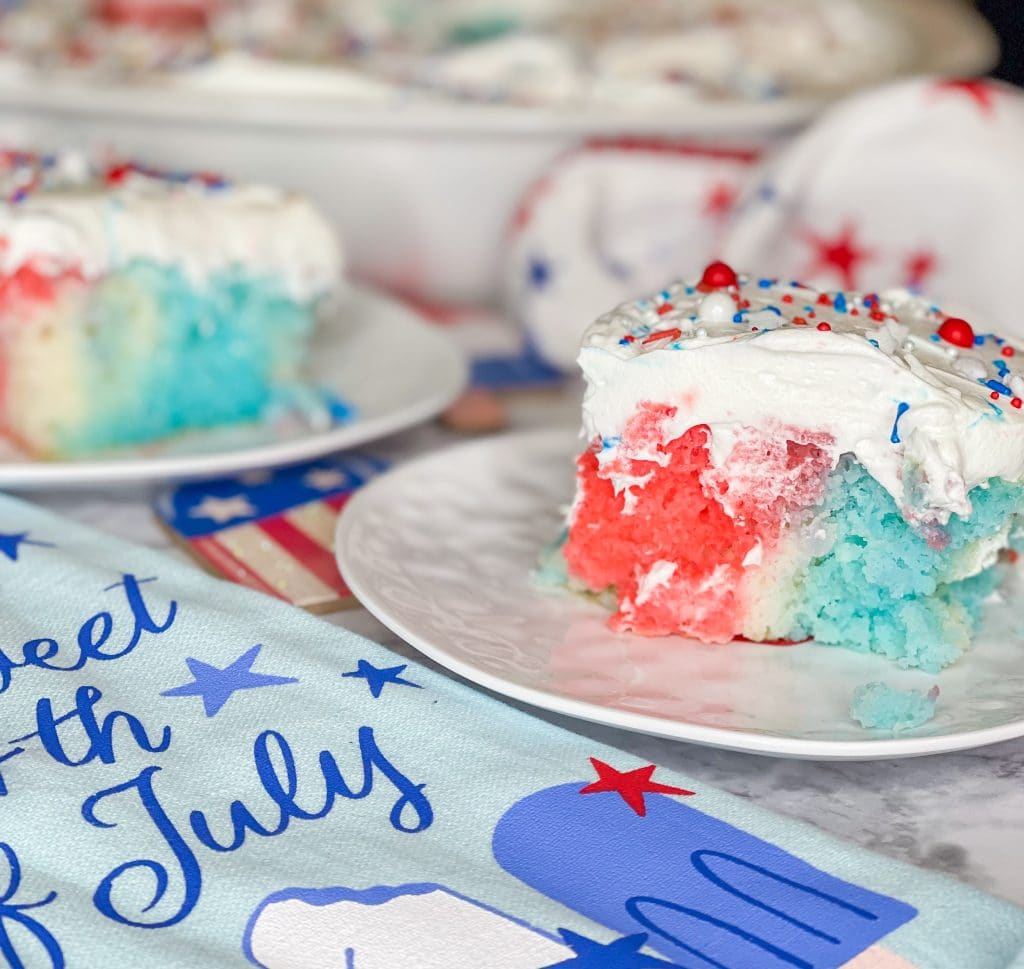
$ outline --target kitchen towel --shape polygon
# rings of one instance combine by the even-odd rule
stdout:
[[[1024,911],[941,877],[864,851],[687,778],[542,722],[271,597],[211,577],[177,560],[112,538],[0,495],[0,957],[11,967],[225,967],[253,965],[284,969],[632,969],[672,966],[696,969],[1009,969],[1024,947]]]

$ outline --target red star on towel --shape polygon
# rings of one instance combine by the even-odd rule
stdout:
[[[723,219],[729,215],[735,204],[737,193],[735,186],[727,182],[719,182],[711,187],[704,200],[704,213],[707,217],[715,219]]]
[[[598,780],[581,789],[579,794],[608,793],[617,793],[636,814],[642,817],[646,815],[645,795],[649,793],[673,794],[687,796],[692,796],[695,792],[654,782],[651,778],[657,766],[651,765],[623,773],[595,758],[589,758],[598,775]]]
[[[975,102],[982,114],[990,115],[994,114],[996,87],[984,79],[973,78],[975,79],[950,79],[937,82],[932,89],[938,93],[957,93],[965,95]]]
[[[934,253],[923,250],[910,254],[904,266],[904,272],[907,286],[912,289],[919,290],[923,289],[926,280],[934,271],[936,267],[936,258]]]
[[[812,275],[820,270],[835,269],[841,277],[843,287],[847,289],[856,289],[857,272],[861,263],[872,258],[872,251],[861,247],[855,240],[855,228],[848,223],[836,237],[829,239],[811,231],[805,233],[806,240],[815,250],[814,257],[815,261],[810,271]]]

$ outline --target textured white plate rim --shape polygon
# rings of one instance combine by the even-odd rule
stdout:
[[[431,419],[456,399],[468,383],[468,363],[459,347],[443,332],[407,306],[364,286],[355,286],[337,313],[343,317],[351,306],[366,305],[367,313],[356,313],[350,332],[336,337],[342,343],[351,339],[353,330],[365,328],[374,339],[374,314],[388,313],[387,326],[379,329],[380,344],[370,356],[384,364],[403,352],[403,338],[415,337],[417,362],[432,375],[433,385],[417,397],[381,414],[339,425],[322,432],[313,431],[292,439],[211,453],[177,454],[164,456],[111,458],[101,460],[0,462],[0,489],[29,489],[79,488],[102,484],[199,479],[297,463],[366,444]]]
[[[354,526],[366,509],[391,488],[416,479],[425,465],[454,458],[458,453],[491,446],[498,440],[504,448],[526,447],[569,437],[564,430],[518,432],[464,443],[416,458],[383,474],[359,491],[347,504],[337,523],[335,546],[336,559],[348,585],[358,600],[375,618],[410,645],[435,662],[467,680],[503,696],[578,719],[660,737],[753,754],[825,761],[858,761],[897,759],[947,753],[990,745],[1024,736],[1024,719],[989,728],[930,737],[882,738],[859,741],[824,741],[730,730],[613,708],[514,682],[482,669],[451,654],[444,644],[420,635],[391,614],[383,598],[361,576],[357,546],[349,541]]]

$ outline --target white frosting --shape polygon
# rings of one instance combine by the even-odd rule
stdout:
[[[316,92],[332,87],[346,98],[378,97],[371,75],[385,82],[422,84],[455,96],[534,103],[659,105],[701,96],[751,98],[840,90],[914,69],[919,46],[902,13],[880,0],[696,0],[626,4],[613,0],[355,0],[256,0],[209,5],[192,29],[156,31],[139,24],[104,22],[87,0],[25,0],[24,8],[0,17],[0,44],[36,66],[83,68],[102,77],[174,72],[187,83],[190,68],[234,50],[346,73],[365,72],[368,84],[331,83],[317,73],[285,72],[265,78],[228,71],[222,79],[251,82],[254,93],[278,78],[289,92],[304,82]]]
[[[944,315],[906,293],[886,293],[877,302],[849,292],[825,305],[813,289],[741,278],[742,287],[705,292],[681,282],[650,299],[627,304],[600,318],[586,333],[578,360],[589,383],[583,407],[587,437],[608,442],[598,459],[608,464],[618,453],[617,441],[643,401],[676,405],[678,413],[664,425],[663,440],[628,456],[665,464],[657,445],[677,438],[694,425],[708,424],[712,432],[711,457],[715,466],[723,465],[741,428],[792,427],[833,437],[833,461],[851,453],[895,499],[908,519],[946,521],[951,513],[970,514],[969,491],[995,477],[1017,483],[1024,478],[1024,410],[1013,405],[1013,388],[1024,358],[989,335],[981,346],[963,350],[936,336]],[[963,376],[967,359],[984,369],[983,378]],[[619,478],[616,489],[643,487],[642,480]],[[724,318],[724,299],[731,302],[734,314]]]
[[[179,180],[132,172],[115,185],[106,185],[81,155],[67,154],[46,163],[36,158],[0,170],[0,192],[10,200],[23,188],[25,197],[0,207],[0,277],[29,265],[48,275],[73,270],[94,279],[138,259],[179,267],[193,285],[201,285],[211,274],[238,268],[253,276],[279,277],[293,298],[306,301],[332,290],[339,281],[342,259],[336,234],[307,199],[260,185],[209,185],[200,176]]]

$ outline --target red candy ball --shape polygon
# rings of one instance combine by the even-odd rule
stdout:
[[[946,319],[938,329],[938,336],[949,343],[962,348],[969,348],[974,346],[975,334],[970,324],[963,319],[951,317]]]
[[[707,288],[716,289],[731,287],[738,284],[738,278],[736,272],[728,265],[721,261],[716,261],[707,266],[702,277],[700,285]]]

